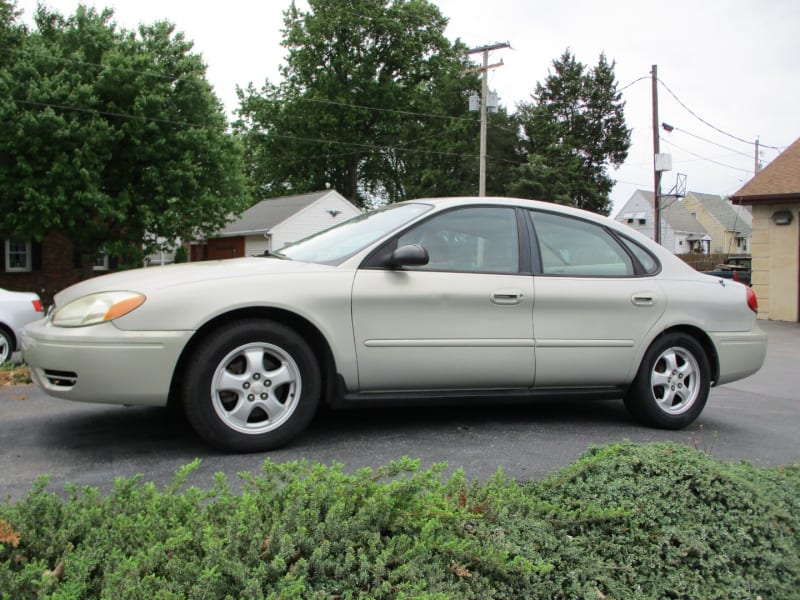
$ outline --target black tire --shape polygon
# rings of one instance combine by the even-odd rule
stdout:
[[[676,332],[666,334],[656,339],[648,349],[644,356],[638,372],[625,398],[625,406],[637,420],[646,425],[666,429],[681,429],[692,423],[701,413],[706,403],[710,388],[710,367],[707,355],[696,339],[687,334]]]
[[[15,350],[15,345],[13,336],[2,327],[0,327],[0,365],[10,360]]]
[[[187,419],[198,434],[211,444],[221,449],[239,452],[251,452],[271,450],[283,445],[301,432],[313,418],[319,403],[321,384],[320,368],[313,352],[305,340],[289,327],[273,321],[252,319],[235,322],[217,330],[204,339],[191,357],[183,379],[182,400]]]

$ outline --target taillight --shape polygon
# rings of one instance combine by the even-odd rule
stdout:
[[[35,311],[39,313],[43,313],[43,305],[41,300],[39,299],[35,299],[37,300],[32,300],[32,303]]]
[[[747,300],[747,305],[753,312],[757,314],[758,310],[758,302],[757,297],[755,293],[751,287],[746,286]]]

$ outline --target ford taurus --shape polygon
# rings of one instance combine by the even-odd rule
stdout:
[[[284,445],[306,427],[320,405],[378,405],[383,403],[497,401],[572,395],[622,399],[636,420],[651,426],[678,429],[692,423],[705,407],[710,387],[746,377],[762,367],[767,339],[756,323],[757,301],[752,289],[739,283],[698,273],[668,251],[624,225],[595,214],[553,204],[505,198],[448,198],[404,202],[370,212],[268,255],[125,271],[84,281],[59,293],[48,316],[25,327],[24,356],[36,380],[48,395],[77,401],[157,406],[177,402],[198,434],[217,447],[238,451],[261,451]]]

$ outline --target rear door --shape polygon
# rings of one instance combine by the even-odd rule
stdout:
[[[533,243],[536,299],[534,310],[534,332],[537,366],[536,387],[616,385],[629,382],[637,368],[636,360],[643,342],[666,308],[666,297],[657,278],[658,262],[633,241],[613,234],[600,225],[580,219],[548,212],[530,211],[529,216],[535,231]]]

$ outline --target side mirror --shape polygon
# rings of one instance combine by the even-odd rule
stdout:
[[[425,248],[418,244],[413,244],[400,247],[394,250],[386,262],[388,267],[422,266],[428,264],[429,260],[429,254]]]

